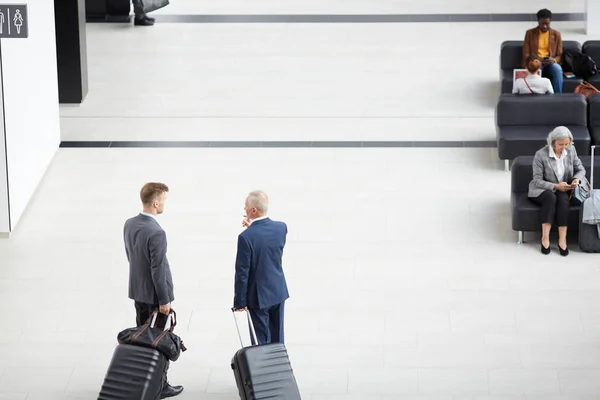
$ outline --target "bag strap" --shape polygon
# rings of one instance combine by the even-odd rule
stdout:
[[[534,93],[527,81],[525,76],[524,79],[523,77],[525,83],[529,89],[532,94]]]
[[[149,327],[153,326],[158,313],[158,310],[156,310],[152,312],[144,324],[144,325],[148,325]]]
[[[177,321],[176,314],[175,310],[171,309],[169,316],[171,321],[171,325],[168,331],[172,333],[174,329],[177,324]]]
[[[172,333],[177,323],[176,313],[174,309],[171,309],[169,314],[168,316],[171,323],[168,331]],[[149,317],[145,323],[144,325],[146,325],[151,328],[154,328],[154,325],[158,316],[159,311],[155,310]]]

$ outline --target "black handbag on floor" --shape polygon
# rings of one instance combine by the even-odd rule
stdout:
[[[142,5],[144,13],[149,13],[165,7],[170,4],[168,0],[141,0]]]
[[[127,344],[156,349],[165,355],[170,361],[176,361],[179,357],[181,353],[187,350],[180,337],[173,333],[176,323],[176,313],[172,309],[169,315],[170,326],[168,330],[163,330],[159,329],[154,326],[156,319],[158,315],[158,311],[154,311],[145,324],[139,327],[129,328],[122,331],[118,334],[117,339],[119,344]]]

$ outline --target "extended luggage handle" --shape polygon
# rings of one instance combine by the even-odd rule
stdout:
[[[250,333],[251,345],[258,344],[258,340],[256,334],[256,333],[249,310],[248,309],[244,310],[243,310],[246,314],[250,331]],[[232,313],[235,323],[237,331],[241,346],[244,347],[243,340],[242,340],[240,328],[236,317],[235,314],[237,312],[241,312],[242,310],[238,311],[233,306],[231,309]]]
[[[594,186],[594,162],[595,154],[594,156],[595,150],[596,145],[592,145],[591,148],[591,170],[590,174],[591,186],[591,191],[593,190]]]

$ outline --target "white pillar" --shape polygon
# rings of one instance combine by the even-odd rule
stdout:
[[[600,35],[600,0],[586,0],[586,6],[585,10],[586,16],[586,35]]]
[[[0,237],[7,237],[11,231],[10,226],[9,202],[8,193],[8,180],[6,150],[6,141],[4,125],[4,105],[2,100],[1,91],[0,92]],[[0,69],[0,83],[1,81],[1,67]]]
[[[44,175],[60,144],[60,133],[58,95],[56,47],[54,20],[54,2],[49,0],[17,0],[11,3],[27,4],[28,38],[0,38],[0,94],[1,100],[0,143],[0,238],[14,231]]]

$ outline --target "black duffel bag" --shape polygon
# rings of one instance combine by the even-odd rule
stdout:
[[[165,355],[170,361],[176,361],[179,357],[181,353],[187,350],[180,337],[173,333],[176,323],[176,313],[172,309],[169,315],[170,322],[170,326],[168,330],[159,329],[154,326],[156,318],[158,317],[158,311],[154,311],[145,324],[139,327],[129,328],[122,331],[118,334],[117,339],[119,344],[127,344],[156,349]]]
[[[562,67],[565,72],[573,72],[576,76],[586,80],[595,75],[598,74],[598,68],[592,58],[581,52],[573,50],[565,50],[562,56]]]

